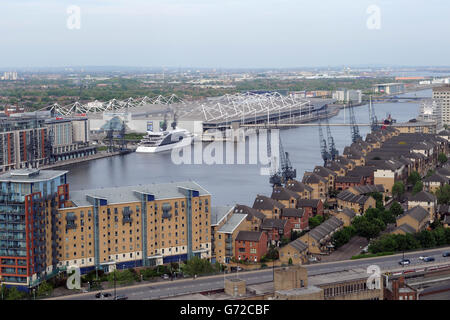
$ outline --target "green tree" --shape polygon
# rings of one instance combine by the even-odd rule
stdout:
[[[322,216],[318,215],[315,216],[309,219],[309,227],[312,229],[318,226],[322,223],[323,223],[324,219]]]
[[[417,181],[412,190],[412,194],[414,195],[422,191],[423,189],[423,185],[422,181]]]
[[[49,283],[45,281],[41,283],[38,288],[37,293],[36,293],[38,297],[47,296],[51,295],[51,294],[53,290],[53,286]]]
[[[438,161],[442,164],[446,163],[448,160],[447,156],[444,153],[440,153],[438,156]]]
[[[437,200],[439,204],[449,204],[450,200],[450,185],[447,184],[443,186],[438,188],[435,193]]]
[[[432,232],[427,230],[424,230],[416,234],[416,239],[419,241],[422,248],[431,248],[436,246],[436,242],[434,236]]]
[[[290,257],[288,261],[288,264],[291,265],[293,264],[292,258]]]
[[[198,257],[194,257],[190,259],[183,265],[182,269],[184,273],[192,276],[196,275],[207,274],[212,273],[216,271],[212,264],[206,259],[202,259]]]
[[[337,248],[338,248],[349,242],[352,237],[356,234],[356,229],[352,226],[348,226],[334,233],[331,240],[336,249]]]
[[[21,300],[25,298],[26,294],[20,291],[15,287],[12,287],[8,289],[7,292],[6,300]]]
[[[419,173],[417,171],[413,171],[409,176],[407,180],[408,183],[414,186],[418,181],[421,181],[421,177]]]
[[[403,182],[399,181],[395,182],[392,188],[392,193],[394,197],[399,198],[405,193],[405,188]]]
[[[398,216],[403,214],[404,212],[404,211],[402,207],[397,201],[393,202],[390,208],[390,210],[394,217],[398,217]]]

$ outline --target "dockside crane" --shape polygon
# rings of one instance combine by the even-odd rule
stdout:
[[[369,105],[369,119],[371,126],[371,131],[374,131],[380,129],[377,118],[375,114],[375,110],[372,101],[372,96],[370,96]]]
[[[352,140],[353,143],[358,141],[359,140],[363,139],[362,138],[359,131],[359,127],[357,126],[355,117],[353,105],[351,100],[350,99],[349,104],[350,119],[351,127],[350,125],[351,130],[351,134]]]
[[[271,147],[270,134],[269,132],[267,142],[268,140],[268,155],[271,161],[278,161],[278,166],[275,172],[271,173],[270,179],[269,180],[273,187],[277,186],[281,186],[288,181],[296,178],[296,169],[293,168],[289,157],[289,153],[285,151],[281,141],[281,137],[279,137],[279,153],[278,157],[274,156],[273,158],[271,155]]]
[[[274,171],[270,172],[270,176],[269,181],[271,185],[272,183],[272,187],[281,186],[282,186],[282,176],[281,171],[279,165],[278,167],[274,164],[279,163],[279,158],[277,157],[272,157],[271,150],[271,132],[269,129],[267,132],[267,155],[270,160],[270,170],[275,169]]]
[[[326,111],[326,120],[327,134],[328,146],[328,150],[330,157],[331,160],[337,160],[335,159],[339,156],[339,152],[336,148],[333,136],[332,137],[331,130],[329,125],[328,116],[328,111]]]
[[[331,156],[329,152],[328,153],[327,143],[324,137],[322,129],[320,117],[319,120],[318,126],[319,130],[319,138],[321,154],[323,160],[325,165],[329,159],[330,161],[331,157]]]

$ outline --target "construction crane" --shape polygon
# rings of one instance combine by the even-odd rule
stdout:
[[[350,119],[351,127],[350,125],[351,130],[351,134],[352,140],[353,143],[358,141],[359,140],[363,139],[362,138],[359,132],[359,127],[357,126],[354,111],[352,102],[350,99],[349,104]]]
[[[328,146],[328,150],[330,157],[331,160],[335,160],[339,155],[339,151],[336,148],[333,136],[332,136],[329,124],[328,117],[328,111],[326,111],[326,118],[327,134]]]
[[[371,125],[371,130],[374,131],[380,129],[377,118],[375,114],[375,110],[372,101],[372,96],[370,96],[369,105],[369,122]]]
[[[331,156],[329,152],[328,153],[327,143],[324,137],[321,124],[320,118],[319,116],[319,121],[318,125],[319,129],[319,135],[320,147],[322,159],[323,159],[325,164],[326,164],[329,159],[331,159]]]

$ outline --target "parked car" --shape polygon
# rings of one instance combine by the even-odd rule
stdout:
[[[123,295],[119,295],[117,296],[116,296],[114,300],[126,300],[129,298],[127,296]]]
[[[444,257],[450,257],[450,252],[445,252],[441,255]]]
[[[425,257],[426,259],[426,256],[420,256],[419,258],[420,260],[424,260]]]
[[[102,293],[100,292],[96,294],[95,297],[97,298],[101,298],[102,297]]]
[[[426,262],[430,262],[435,261],[435,258],[433,257],[424,257],[423,261]]]
[[[163,273],[162,278],[166,280],[169,279],[169,275],[168,274],[164,274]]]
[[[398,263],[401,265],[409,265],[411,263],[409,259],[403,259]]]
[[[105,292],[107,293],[103,293],[103,297],[110,297],[113,295],[111,293]]]

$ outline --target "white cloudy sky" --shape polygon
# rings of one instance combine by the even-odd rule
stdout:
[[[448,36],[450,29],[450,2],[444,0],[266,0],[40,0],[0,0],[0,67],[92,65],[203,67],[285,67],[381,64],[404,65],[449,65],[450,47]],[[81,8],[81,28],[76,30],[67,29],[67,9],[71,4]],[[377,5],[381,11],[381,30],[371,30],[367,28],[367,7]]]

